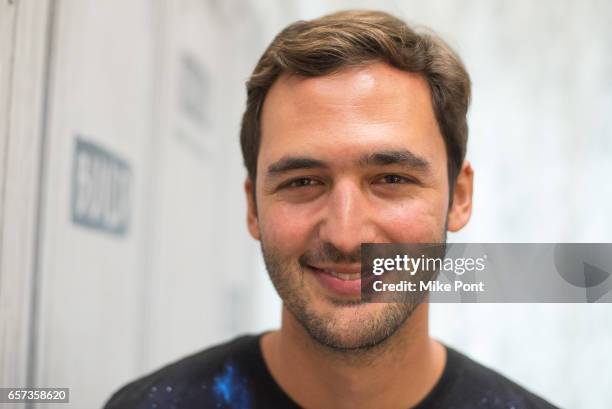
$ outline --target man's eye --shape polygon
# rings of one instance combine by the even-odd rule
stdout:
[[[319,181],[309,178],[299,178],[291,181],[283,185],[282,187],[293,188],[307,187],[308,186],[319,185],[320,183]]]
[[[414,181],[408,178],[399,175],[392,174],[388,175],[385,175],[379,178],[374,182],[376,183],[389,184],[395,184],[414,183]]]

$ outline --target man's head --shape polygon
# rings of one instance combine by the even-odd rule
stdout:
[[[400,20],[381,12],[342,12],[311,21],[294,23],[280,33],[264,53],[247,85],[248,99],[241,132],[241,144],[248,175],[246,184],[249,231],[261,243],[265,261],[272,280],[287,309],[318,342],[337,349],[362,349],[381,343],[401,327],[416,306],[407,304],[363,304],[359,302],[360,244],[366,242],[444,242],[447,229],[455,232],[466,224],[471,211],[472,171],[464,160],[467,137],[466,116],[470,92],[469,78],[458,57],[439,39],[431,34],[417,34]]]

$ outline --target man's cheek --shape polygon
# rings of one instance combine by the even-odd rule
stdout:
[[[275,246],[282,247],[300,246],[302,242],[307,240],[313,225],[312,218],[302,212],[282,206],[278,206],[270,209],[262,215],[262,224],[261,228],[267,239],[274,242]]]
[[[438,209],[424,203],[416,202],[393,207],[390,207],[379,213],[381,218],[381,224],[392,242],[401,243],[437,241],[442,238],[440,236],[444,227],[445,215]]]

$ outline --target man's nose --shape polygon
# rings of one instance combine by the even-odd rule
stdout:
[[[324,216],[319,229],[319,239],[332,244],[339,250],[346,254],[356,251],[363,242],[374,242],[375,231],[373,221],[373,211],[367,196],[367,192],[363,191],[357,183],[349,181],[338,182],[329,194]]]

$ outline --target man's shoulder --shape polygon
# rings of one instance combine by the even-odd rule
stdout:
[[[114,393],[105,405],[105,409],[133,408],[150,407],[146,405],[151,402],[176,402],[178,398],[184,399],[186,395],[193,395],[195,390],[199,392],[198,399],[205,399],[206,395],[212,396],[218,393],[223,393],[223,390],[216,390],[215,386],[223,385],[224,381],[237,375],[233,373],[234,364],[239,364],[242,368],[249,367],[249,362],[254,360],[252,356],[258,349],[260,335],[244,335],[225,342],[205,349],[176,361],[137,379],[127,384]]]
[[[475,361],[457,350],[447,346],[447,366],[442,377],[426,401],[431,400],[430,404],[436,404],[431,407],[446,407],[448,406],[437,406],[442,403],[446,404],[450,407],[465,408],[479,407],[484,408],[547,409],[556,407],[545,400],[496,371]]]

